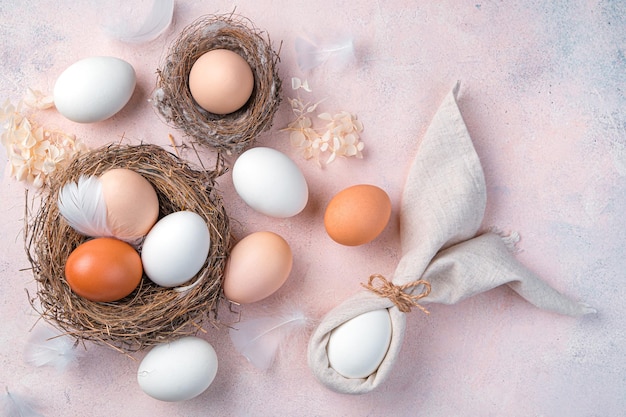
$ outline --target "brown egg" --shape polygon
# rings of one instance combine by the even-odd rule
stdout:
[[[225,49],[216,49],[205,53],[197,59],[190,70],[188,83],[191,95],[198,105],[209,112],[220,115],[229,114],[243,107],[249,99],[252,93],[254,85],[254,76],[251,68],[244,58],[235,52]]]
[[[346,188],[334,196],[327,206],[324,217],[324,225],[329,236],[338,243],[349,246],[361,245],[372,241],[384,230],[390,218],[391,212],[391,200],[384,190],[374,185],[362,184]]]
[[[267,231],[251,233],[237,243],[233,248],[229,256],[225,270],[223,286],[223,291],[226,298],[237,303],[252,303],[264,299],[279,289],[287,279],[291,271],[293,259],[291,250],[287,242],[280,235]]]
[[[118,168],[106,171],[100,178],[103,196],[107,211],[107,224],[115,237],[128,241],[133,241],[147,234],[157,220],[159,212],[159,203],[155,189],[142,175],[132,170]]]
[[[123,298],[131,293],[139,285],[143,272],[142,264],[139,253],[128,243],[112,238],[96,238],[79,245],[68,257],[65,267],[65,277],[71,289],[77,294],[92,301],[105,302],[112,302]]]

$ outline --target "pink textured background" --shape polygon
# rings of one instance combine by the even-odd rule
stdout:
[[[625,282],[626,124],[626,3],[619,1],[417,1],[229,1],[177,2],[172,27],[156,41],[141,45],[122,44],[106,37],[99,27],[105,15],[89,2],[68,1],[0,0],[0,96],[17,102],[27,87],[50,92],[59,73],[76,60],[93,55],[113,55],[127,60],[137,69],[138,87],[128,106],[113,118],[93,125],[78,125],[49,110],[46,121],[83,138],[90,147],[121,140],[127,143],[152,142],[168,147],[168,133],[181,143],[183,134],[163,124],[147,101],[155,83],[155,72],[170,42],[187,24],[204,14],[238,11],[270,34],[276,48],[282,41],[280,69],[285,95],[293,96],[289,80],[293,75],[309,79],[313,99],[327,98],[320,109],[332,112],[344,109],[357,114],[364,124],[365,159],[340,159],[324,169],[295,155],[286,133],[278,131],[293,119],[285,99],[275,118],[273,128],[260,137],[257,144],[276,148],[292,156],[306,175],[311,190],[309,207],[294,219],[272,219],[252,212],[235,194],[228,174],[219,183],[238,236],[258,230],[272,230],[286,237],[294,251],[294,269],[286,285],[270,299],[242,309],[243,318],[299,303],[314,320],[360,288],[370,273],[391,274],[399,257],[397,209],[406,172],[437,105],[457,80],[461,81],[460,105],[484,168],[488,187],[488,208],[484,224],[521,232],[519,259],[562,292],[598,307],[599,315],[580,319],[557,316],[534,308],[503,287],[452,306],[430,306],[431,315],[410,314],[405,342],[394,373],[382,388],[365,396],[337,395],[317,383],[306,366],[306,334],[295,339],[267,372],[258,371],[233,350],[227,332],[209,328],[206,336],[219,354],[219,374],[203,395],[183,403],[162,403],[144,395],[135,381],[138,362],[103,347],[88,345],[76,365],[61,373],[50,367],[34,368],[23,361],[23,351],[37,318],[28,303],[24,288],[36,289],[22,245],[24,186],[6,175],[2,150],[0,200],[0,386],[31,398],[45,416],[446,416],[542,416],[599,417],[622,416],[626,410]],[[387,190],[394,205],[393,219],[384,233],[373,243],[355,249],[339,246],[326,237],[322,222],[324,206],[333,194],[347,186],[368,181]],[[296,68],[294,38],[305,33],[321,36],[345,34],[354,37],[358,59],[341,71],[326,65],[304,75]],[[223,319],[234,319],[226,310]]]

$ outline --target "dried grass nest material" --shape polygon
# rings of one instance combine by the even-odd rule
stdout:
[[[222,278],[230,243],[229,219],[222,204],[222,199],[214,187],[216,178],[224,172],[221,164],[213,171],[194,169],[185,161],[156,145],[110,145],[78,155],[67,167],[51,176],[49,186],[42,195],[40,208],[31,221],[27,212],[26,249],[37,283],[37,297],[29,300],[43,318],[79,341],[87,340],[112,347],[124,352],[136,351],[183,336],[196,334],[207,319],[212,325],[218,325],[216,312],[221,291]],[[57,198],[60,188],[69,181],[76,181],[80,175],[98,175],[112,168],[128,168],[140,173],[155,187],[159,201],[159,218],[176,211],[185,210],[194,211],[203,217],[209,226],[211,242],[209,257],[201,270],[189,283],[200,279],[199,283],[189,290],[180,292],[173,289],[160,287],[153,283],[144,275],[138,289],[124,299],[109,303],[92,302],[72,293],[65,279],[64,268],[67,257],[80,244],[88,239],[74,231],[60,215],[57,206]]]
[[[167,56],[157,73],[157,85],[152,98],[153,104],[166,122],[181,130],[199,143],[206,145],[226,154],[240,154],[262,132],[270,128],[275,113],[281,101],[281,80],[278,75],[277,64],[280,56],[272,49],[268,36],[254,27],[250,20],[241,16],[230,14],[228,15],[209,15],[201,17],[186,27],[171,45]],[[217,49],[228,49],[241,55],[250,66],[254,75],[254,87],[251,97],[241,109],[226,115],[217,115],[206,111],[196,104],[189,91],[188,76],[193,65],[198,58],[205,53]]]

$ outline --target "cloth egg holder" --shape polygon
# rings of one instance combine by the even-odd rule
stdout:
[[[572,301],[554,289],[516,260],[511,253],[511,239],[492,232],[478,234],[486,206],[486,187],[482,168],[456,101],[459,88],[458,82],[441,104],[425,135],[410,169],[403,193],[400,214],[402,256],[390,281],[379,275],[373,275],[364,290],[349,298],[326,314],[311,336],[308,347],[308,364],[318,381],[333,391],[349,394],[365,394],[379,387],[391,373],[403,342],[406,324],[406,313],[413,307],[429,303],[453,304],[472,296],[505,284],[535,306],[558,313],[573,316],[595,313],[594,309],[583,303]],[[387,309],[392,320],[392,338],[386,355],[375,372],[365,378],[345,378],[329,365],[327,346],[331,332],[345,322],[364,313],[378,309]]]

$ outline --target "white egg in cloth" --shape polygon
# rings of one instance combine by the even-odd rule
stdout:
[[[329,363],[333,369],[346,378],[365,378],[375,372],[384,358],[390,345],[392,329],[390,316],[387,309],[378,309],[361,314],[347,321],[332,331],[330,335],[327,347]]]

